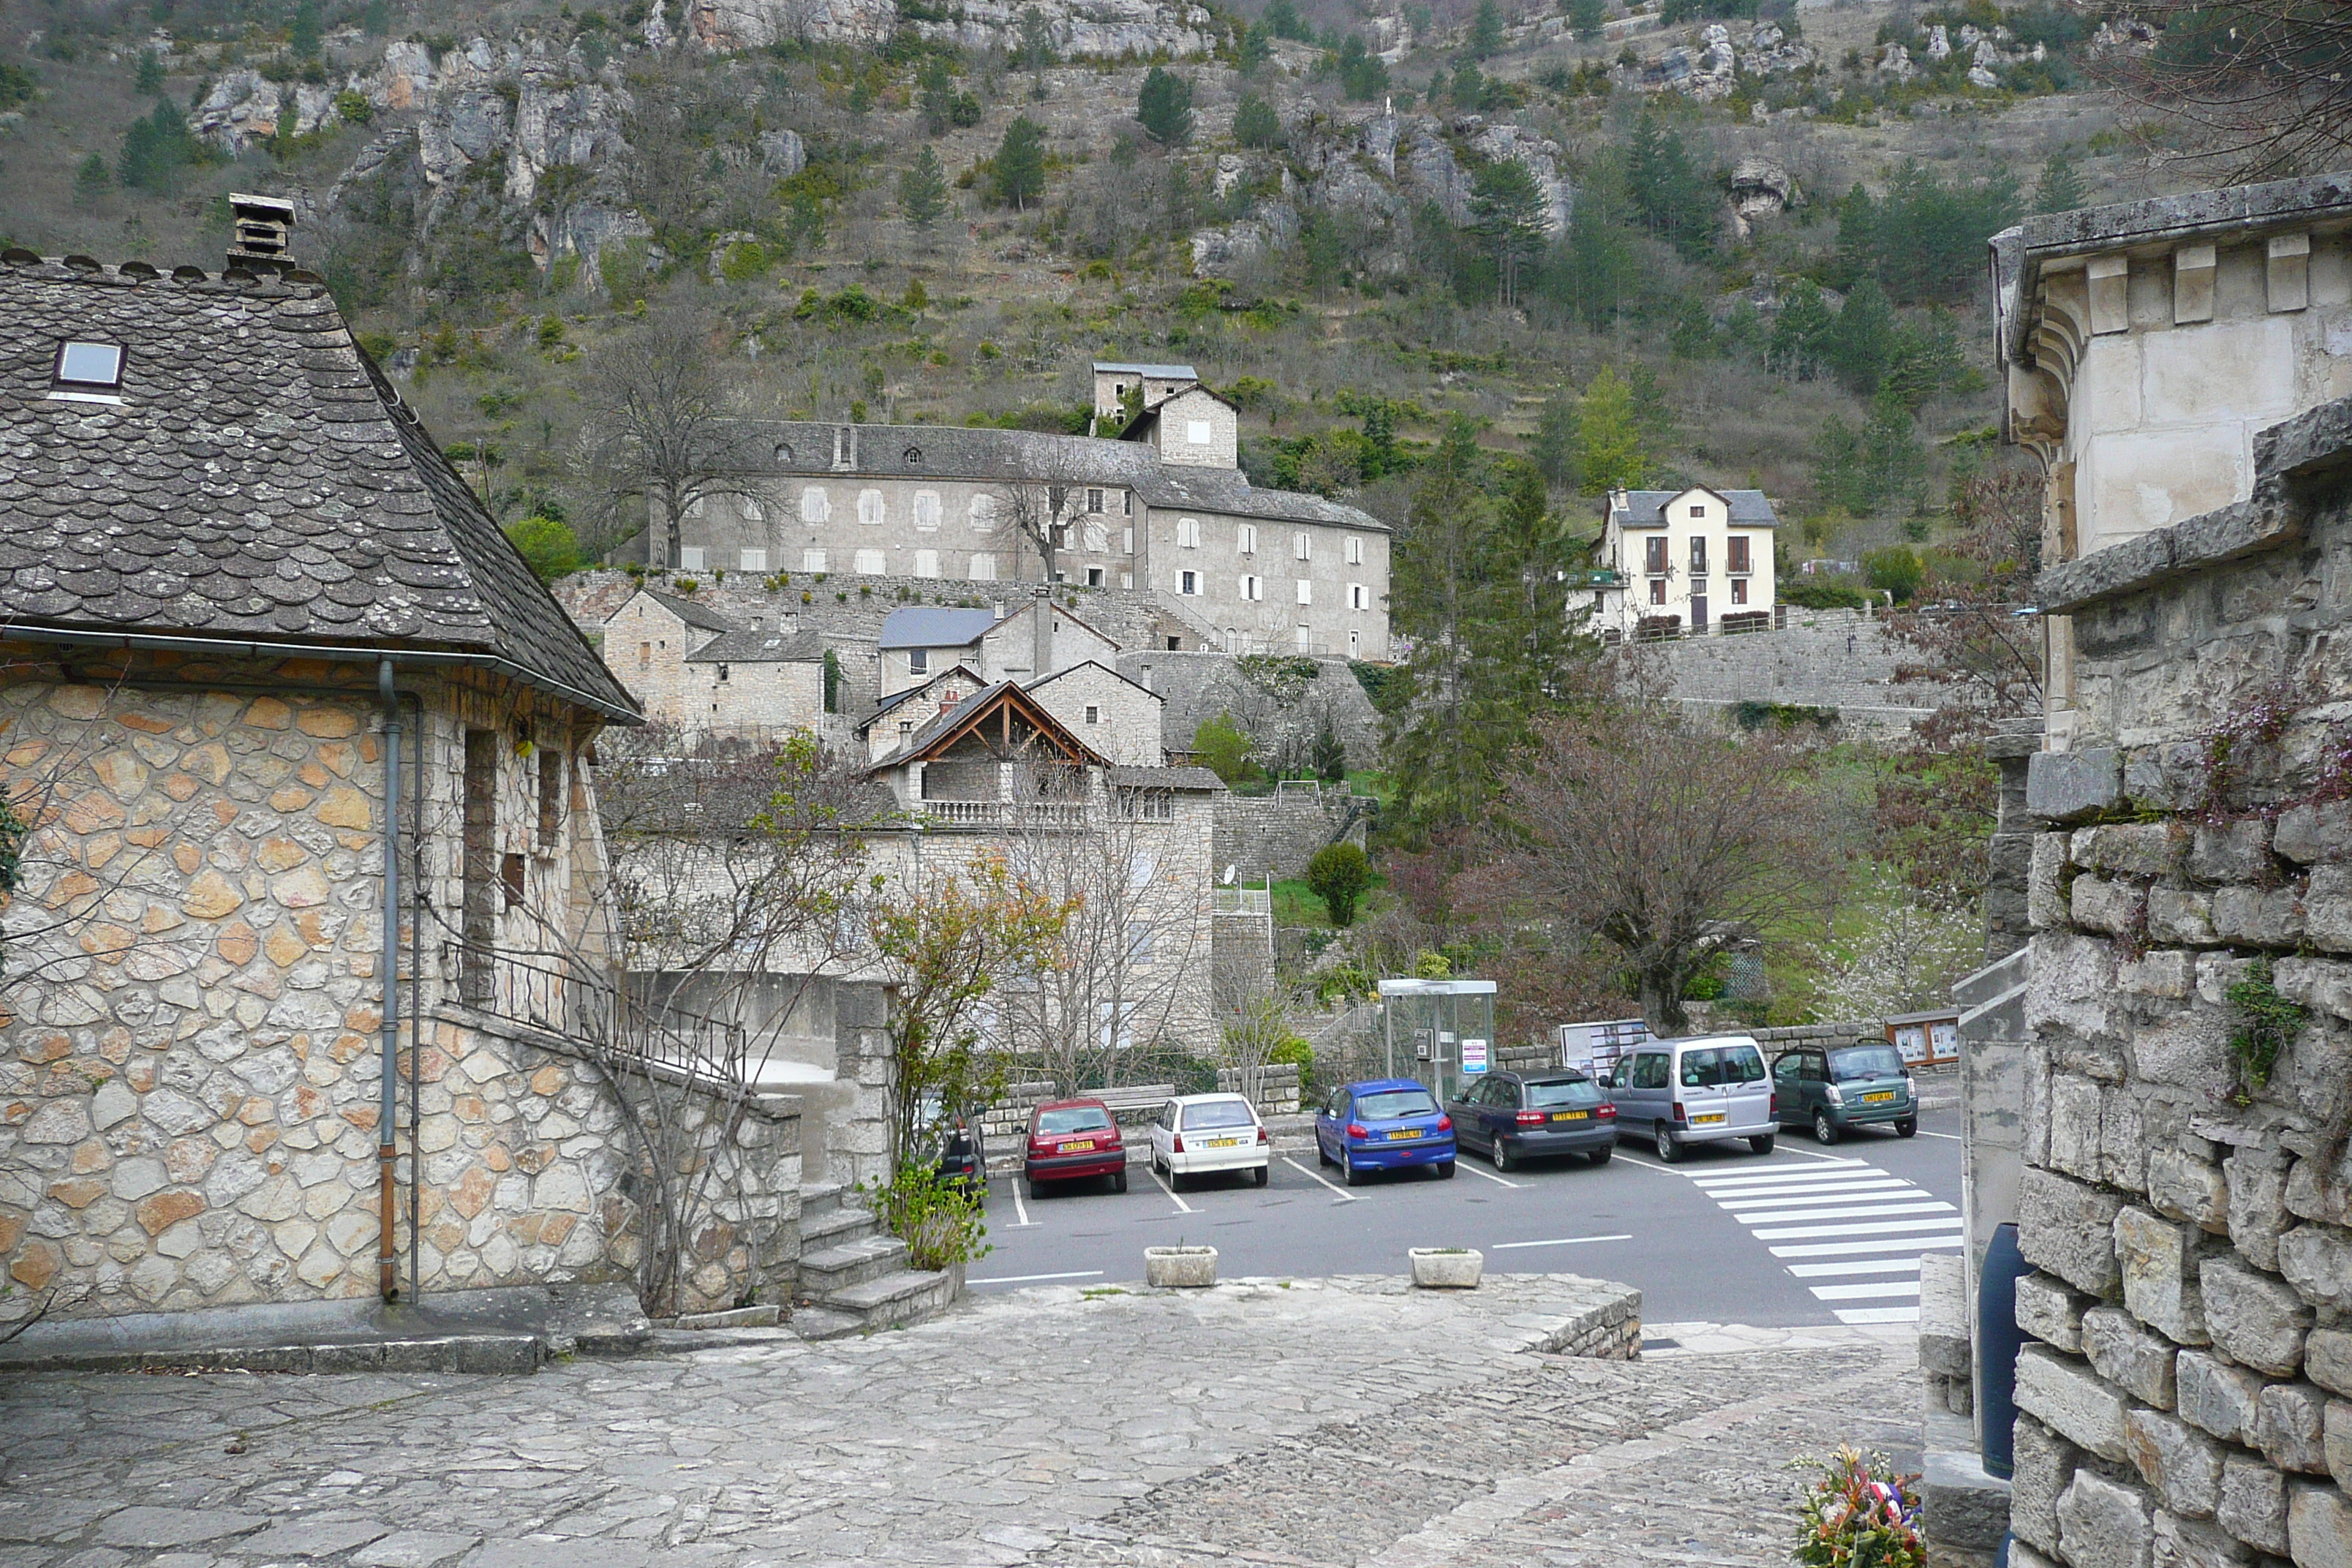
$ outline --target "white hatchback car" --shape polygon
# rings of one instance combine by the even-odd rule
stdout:
[[[1256,1186],[1267,1184],[1271,1140],[1248,1099],[1236,1093],[1177,1097],[1167,1101],[1150,1130],[1151,1163],[1155,1170],[1166,1172],[1173,1187],[1188,1175],[1234,1171],[1252,1171]]]

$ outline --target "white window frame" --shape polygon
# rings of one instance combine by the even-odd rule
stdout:
[[[882,575],[887,573],[887,553],[881,549],[858,549],[855,555],[855,570],[859,575]]]
[[[1195,447],[1205,447],[1213,444],[1214,437],[1213,428],[1211,421],[1203,419],[1187,421],[1186,444]]]
[[[940,574],[940,552],[935,549],[919,549],[915,552],[914,575],[919,578],[938,578]]]
[[[707,552],[703,546],[682,546],[680,551],[679,570],[698,573],[706,569]]]
[[[1310,533],[1302,531],[1295,533],[1294,539],[1295,559],[1304,562],[1312,560],[1312,537]]]
[[[1086,725],[1092,726],[1098,725],[1100,721],[1100,710],[1098,705],[1088,704],[1084,707],[1084,721]]]
[[[968,520],[971,527],[983,531],[993,531],[997,526],[996,515],[997,498],[986,493],[973,495],[968,505]]]
[[[1179,547],[1187,549],[1199,548],[1201,544],[1201,525],[1197,519],[1186,517],[1178,519],[1177,529],[1177,543]]]
[[[992,552],[976,552],[971,557],[969,575],[971,581],[996,581],[995,557]]]
[[[1364,540],[1360,535],[1349,535],[1346,543],[1346,563],[1350,565],[1360,565],[1364,563],[1365,559]]]
[[[913,502],[913,517],[916,529],[922,531],[935,531],[940,527],[942,510],[941,500],[938,491],[919,490],[915,493]]]
[[[908,669],[910,675],[925,675],[929,673],[929,648],[924,647],[914,647],[907,650]]]
[[[1351,610],[1363,611],[1369,608],[1369,593],[1365,584],[1350,583],[1349,586],[1349,605]]]
[[[1197,596],[1201,594],[1200,582],[1200,574],[1194,571],[1186,570],[1179,574],[1180,578],[1179,594],[1184,596]]]
[[[1257,531],[1255,525],[1243,524],[1237,526],[1236,538],[1236,553],[1241,556],[1255,556],[1257,540]]]
[[[860,490],[857,500],[858,521],[862,526],[879,526],[887,523],[887,500],[880,489],[873,487]]]
[[[768,552],[763,548],[747,548],[739,551],[739,570],[747,573],[765,574],[768,570]]]
[[[802,570],[806,573],[822,574],[827,572],[827,552],[824,548],[803,548],[802,554]]]
[[[801,491],[800,514],[803,521],[810,523],[824,523],[830,520],[830,504],[826,489],[822,486],[807,486]]]
[[[1099,553],[1108,552],[1109,546],[1108,528],[1097,517],[1089,515],[1085,523],[1084,530],[1085,547],[1088,552]]]
[[[1296,583],[1296,604],[1303,606],[1311,605],[1313,602],[1313,583],[1307,579],[1297,579]]]
[[[1243,574],[1239,580],[1239,595],[1244,601],[1257,602],[1263,600],[1264,579],[1255,574]]]

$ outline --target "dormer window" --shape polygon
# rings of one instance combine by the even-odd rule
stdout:
[[[113,402],[121,387],[125,350],[120,345],[97,342],[70,340],[59,344],[53,370],[55,395],[93,397]]]
[[[1689,509],[1689,515],[1692,520],[1701,520],[1706,517],[1706,511],[1704,504],[1694,503]]]

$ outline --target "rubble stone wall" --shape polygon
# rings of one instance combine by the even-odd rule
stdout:
[[[2026,911],[2032,929],[2019,1222],[2021,1250],[2038,1272],[2018,1286],[2019,1318],[2035,1342],[2020,1362],[2012,1523],[2024,1563],[2352,1563],[2352,808],[2339,761],[2347,621],[2352,621],[2352,500],[2336,466],[2352,446],[2352,405],[2337,403],[2265,435],[2256,500],[2137,541],[2138,570],[2096,557],[2044,574],[2043,604],[2072,611],[2089,726],[2072,752],[2036,753],[2028,773],[2028,805],[2044,822],[2032,847]],[[2284,1047],[2266,1069],[2247,1046],[2259,1009],[2278,1008]]]

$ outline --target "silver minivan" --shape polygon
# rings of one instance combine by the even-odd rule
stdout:
[[[1618,1139],[1649,1140],[1662,1162],[1674,1163],[1689,1143],[1745,1138],[1758,1154],[1772,1151],[1777,1129],[1772,1084],[1761,1051],[1753,1038],[1740,1034],[1648,1042],[1620,1058],[1605,1088],[1617,1111]]]

